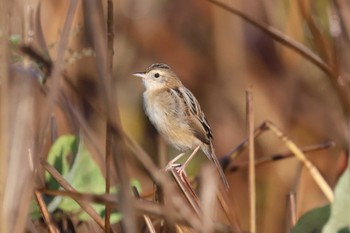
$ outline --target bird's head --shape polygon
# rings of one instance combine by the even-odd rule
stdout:
[[[146,71],[142,72],[137,72],[133,74],[134,76],[141,77],[146,90],[152,90],[159,89],[167,87],[171,87],[175,86],[182,85],[181,81],[178,78],[168,65],[160,63],[155,63],[157,64],[152,64]]]

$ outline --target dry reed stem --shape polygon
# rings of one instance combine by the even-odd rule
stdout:
[[[110,144],[115,170],[119,179],[120,185],[120,190],[118,194],[122,204],[121,211],[124,217],[122,218],[121,222],[123,230],[128,233],[133,233],[137,231],[136,228],[135,208],[133,204],[130,190],[129,179],[127,169],[125,150],[124,150],[122,137],[119,131],[120,128],[118,108],[113,104],[115,100],[112,89],[112,77],[108,56],[108,46],[105,36],[107,32],[103,14],[103,10],[101,2],[90,0],[83,1],[84,17],[84,23],[96,54],[96,60],[98,75],[98,85],[105,111],[107,121],[109,125],[111,138],[113,140]]]
[[[230,209],[230,208],[227,204],[226,200],[228,199],[227,194],[227,192],[218,192],[217,197],[220,204],[228,220],[233,228],[238,230],[241,231],[241,225],[239,221],[237,211],[236,213],[235,209]],[[234,202],[233,198],[231,201]],[[235,204],[232,205],[235,206]],[[232,213],[233,211],[233,215]]]
[[[296,223],[297,221],[297,211],[296,206],[297,208],[296,201],[296,193],[294,192],[290,192],[287,196],[287,204],[289,212],[289,217],[290,217],[289,221],[290,231]]]
[[[266,25],[255,20],[248,16],[242,12],[226,4],[216,0],[206,0],[237,16],[259,29],[268,35],[277,42],[278,42],[296,52],[303,57],[308,60],[327,74],[331,82],[332,87],[336,90],[336,94],[339,99],[344,112],[344,116],[348,119],[349,113],[350,99],[348,94],[348,90],[347,86],[339,85],[339,75],[338,67],[325,63],[321,58],[308,48],[294,40],[290,37],[269,25]],[[333,62],[336,63],[336,61]]]
[[[175,222],[179,224],[193,228],[191,222],[193,219],[187,217],[192,217],[196,220],[196,215],[189,216],[185,216],[178,212],[169,212],[169,210],[163,206],[152,202],[137,199],[133,199],[135,206],[136,212],[138,216],[146,215],[162,219],[171,219]],[[96,203],[100,204],[104,204],[108,203],[113,209],[120,210],[120,202],[115,195],[109,194],[96,195],[96,194],[81,193],[69,191],[58,190],[38,189],[41,193],[52,196],[63,196],[70,197],[73,199],[78,199],[82,201]],[[214,223],[214,232],[223,233],[229,233],[242,232],[240,231],[235,231],[229,226],[222,224]],[[195,229],[197,232],[201,229]]]
[[[50,173],[50,174],[64,189],[68,191],[77,193],[77,191],[63,178],[59,172],[46,161],[41,159],[41,163],[45,170]],[[72,197],[81,207],[88,215],[90,215],[93,220],[104,230],[104,222],[103,220],[89,204],[90,203],[86,203],[86,201],[82,200],[81,199]]]
[[[325,36],[323,36],[315,21],[313,16],[310,13],[312,7],[311,4],[312,1],[308,0],[307,1],[301,0],[297,1],[300,12],[306,23],[308,28],[310,31],[313,37],[315,43],[321,54],[325,61],[333,67],[336,68],[335,63],[332,52],[331,47],[328,42]]]
[[[271,27],[270,25],[266,25],[253,19],[242,12],[217,0],[206,0],[208,1],[235,15],[241,18],[267,34],[276,41],[280,43],[293,50],[311,62],[318,67],[327,74],[332,77],[337,77],[334,70],[317,55],[312,51],[310,49],[294,40],[290,37],[275,28]]]
[[[170,197],[168,202],[171,204],[171,208],[175,208],[172,212],[175,214],[179,214],[183,216],[188,222],[190,226],[197,230],[201,230],[201,222],[197,215],[193,214],[186,204],[179,195],[174,185],[164,173],[159,170],[159,169],[153,162],[147,154],[134,140],[130,138],[123,132],[123,137],[130,150],[134,153],[133,154],[146,170],[150,175],[154,182],[161,185],[164,191],[164,196]],[[177,208],[181,208],[178,210],[174,210]]]
[[[276,154],[271,155],[271,156],[259,158],[255,160],[255,166],[257,167],[266,163],[277,161],[284,159],[293,157],[294,155],[292,152],[288,151],[288,152]],[[335,143],[332,141],[328,141],[323,143],[306,146],[300,149],[304,152],[302,153],[307,153],[314,152],[330,148],[335,146]],[[234,172],[235,172],[241,169],[248,167],[248,161],[243,161],[245,162],[236,163],[229,167],[227,171]]]
[[[113,1],[111,0],[107,0],[107,40],[108,56],[107,58],[109,66],[108,67],[110,73],[112,74],[113,68],[113,59],[114,49],[113,51],[114,43],[114,25],[113,21],[114,17],[113,12]],[[106,174],[106,186],[105,190],[106,194],[110,194],[111,176],[110,171],[111,165],[112,159],[111,161],[112,152],[111,150],[113,137],[110,125],[109,126],[108,121],[106,121],[106,156],[105,160]],[[106,205],[105,208],[105,232],[108,233],[110,232],[110,219],[111,211],[108,205]]]
[[[213,166],[211,166],[207,164],[202,168],[201,173],[201,177],[200,198],[202,210],[201,212],[202,214],[202,232],[205,233],[209,233],[213,232],[214,228],[214,219],[213,221],[215,209],[216,195],[218,191],[218,182],[216,172]]]
[[[171,167],[170,171],[175,181],[188,202],[193,209],[195,213],[199,216],[201,216],[202,213],[201,208],[199,201],[199,200],[189,181],[185,173],[179,174],[177,171],[175,166],[173,167]]]
[[[47,104],[43,111],[43,123],[40,130],[39,143],[42,144],[44,143],[46,136],[46,132],[49,126],[50,116],[52,112],[56,102],[61,89],[60,86],[61,75],[61,70],[63,66],[64,60],[64,55],[67,47],[69,43],[69,37],[72,26],[73,21],[78,5],[78,0],[71,0],[68,8],[67,13],[61,34],[60,39],[57,46],[57,54],[55,62],[53,68],[51,76],[52,81],[52,85],[49,93],[47,97]],[[44,154],[44,147],[45,146],[41,145],[40,157],[44,157],[43,152]]]
[[[5,212],[4,208],[5,192],[7,173],[7,169],[9,165],[8,156],[9,143],[7,135],[9,134],[8,127],[9,123],[8,110],[8,92],[9,88],[8,83],[8,37],[9,29],[8,31],[9,14],[12,1],[0,1],[0,120],[1,118],[0,125],[0,188],[0,232],[7,232],[8,216],[9,213]]]
[[[224,171],[226,171],[230,163],[232,162],[239,157],[240,154],[247,148],[248,144],[248,137],[242,141],[239,145],[234,148],[234,149],[224,156],[220,157],[220,162],[222,165]],[[267,129],[264,123],[261,124],[261,125],[257,127],[254,131],[254,137],[256,138],[262,134],[263,132],[267,130]]]
[[[320,173],[316,167],[307,159],[305,155],[300,148],[297,147],[295,143],[285,136],[279,128],[271,122],[267,121],[266,123],[265,121],[266,126],[278,137],[284,142],[286,146],[295,156],[297,158],[302,162],[309,172],[311,176],[327,198],[331,203],[334,199],[334,195],[332,190]]]
[[[55,227],[51,220],[51,218],[49,212],[41,194],[39,191],[35,190],[34,192],[34,196],[36,200],[43,217],[44,221],[48,227],[49,233],[58,233],[58,232]]]
[[[248,140],[249,162],[249,192],[250,214],[250,230],[252,233],[256,233],[256,197],[255,174],[255,154],[254,137],[255,139],[254,132],[254,107],[252,87],[250,87],[246,92],[246,99],[247,123]]]
[[[155,229],[151,220],[149,216],[147,215],[143,215],[143,217],[144,219],[149,232],[152,233],[156,233]],[[133,187],[132,189],[134,194],[137,199],[141,199],[141,197],[136,187]]]

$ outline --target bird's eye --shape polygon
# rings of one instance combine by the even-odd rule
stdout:
[[[155,78],[159,78],[160,76],[160,74],[159,73],[155,73],[154,76]]]

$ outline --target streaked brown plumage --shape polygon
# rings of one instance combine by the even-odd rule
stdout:
[[[213,137],[210,127],[198,102],[194,96],[181,82],[177,76],[167,64],[156,63],[152,65],[144,72],[139,72],[134,74],[135,76],[142,77],[143,83],[146,89],[143,95],[145,111],[152,123],[168,143],[183,152],[192,150],[193,152],[183,166],[183,170],[189,161],[199,148],[203,151],[206,155],[216,166],[225,187],[228,187],[228,183],[218,160],[214,152],[212,141]]]

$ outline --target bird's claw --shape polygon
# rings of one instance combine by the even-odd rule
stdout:
[[[164,169],[166,172],[170,170],[172,170],[172,168],[178,169],[176,168],[181,167],[181,164],[170,163],[168,164],[167,165]]]

